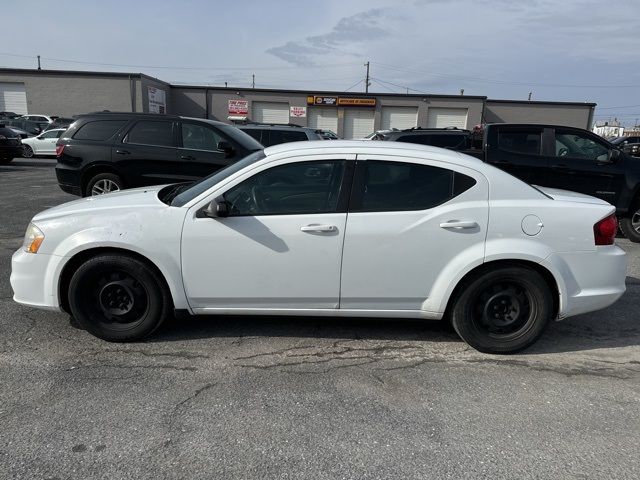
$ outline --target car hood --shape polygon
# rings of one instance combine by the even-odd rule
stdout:
[[[605,205],[611,205],[604,200],[591,196],[571,191],[534,185],[535,188],[555,200],[582,203]]]
[[[68,202],[41,212],[34,217],[33,221],[37,223],[40,220],[47,220],[90,212],[119,209],[126,210],[157,206],[169,207],[158,199],[158,192],[167,185],[156,186],[130,189],[98,196],[89,197]]]

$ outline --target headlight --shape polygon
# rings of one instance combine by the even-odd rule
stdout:
[[[32,223],[30,223],[25,234],[23,245],[24,250],[29,253],[37,253],[45,237],[42,231],[36,226]]]

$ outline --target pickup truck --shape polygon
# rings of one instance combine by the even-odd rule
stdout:
[[[591,132],[577,128],[553,125],[523,124],[486,124],[483,129],[472,132],[466,130],[442,129],[440,133],[448,130],[448,135],[466,135],[468,139],[448,147],[473,156],[504,170],[530,184],[569,190],[594,196],[603,199],[616,207],[621,230],[629,240],[640,243],[640,158],[633,157],[618,147]],[[401,138],[397,133],[388,137],[380,136],[380,140],[407,141],[440,146],[435,142],[427,139],[433,129],[411,129],[412,137]]]

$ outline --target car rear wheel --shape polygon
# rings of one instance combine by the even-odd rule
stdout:
[[[106,254],[93,257],[80,266],[71,278],[68,291],[69,307],[73,316],[81,327],[97,337],[107,341],[122,342],[139,340],[155,331],[170,314],[172,302],[163,281],[155,270],[142,261],[126,255]]]
[[[123,182],[119,176],[111,173],[100,173],[91,178],[87,184],[85,191],[85,196],[95,196],[113,192],[123,189]]]
[[[461,338],[474,348],[484,353],[505,354],[517,352],[533,344],[542,334],[552,315],[553,309],[553,298],[550,288],[540,274],[533,270],[525,267],[502,267],[474,276],[463,285],[454,301],[451,313],[451,320],[454,328]]]
[[[628,217],[620,218],[620,228],[625,237],[631,241],[635,243],[640,243],[640,209],[637,204],[632,210]]]
[[[34,156],[34,152],[31,146],[27,145],[23,145],[22,150],[22,156],[25,158],[31,158]]]

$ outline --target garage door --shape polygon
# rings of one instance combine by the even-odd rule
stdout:
[[[325,130],[330,130],[337,134],[338,128],[338,121],[337,108],[308,107],[308,127]]]
[[[467,109],[461,108],[428,108],[428,115],[427,128],[437,128],[456,127],[462,129],[467,129]]]
[[[389,106],[385,107],[382,107],[381,118],[381,129],[389,129],[394,128],[402,130],[418,126],[417,125],[417,119],[418,107],[408,107]]]
[[[345,109],[344,114],[344,139],[359,139],[365,137],[374,131],[374,109]]]
[[[8,111],[23,115],[28,114],[27,107],[26,94],[25,85],[21,83],[0,83],[0,111]]]
[[[252,121],[261,123],[276,124],[289,124],[289,103],[273,102],[252,102],[253,116]]]

